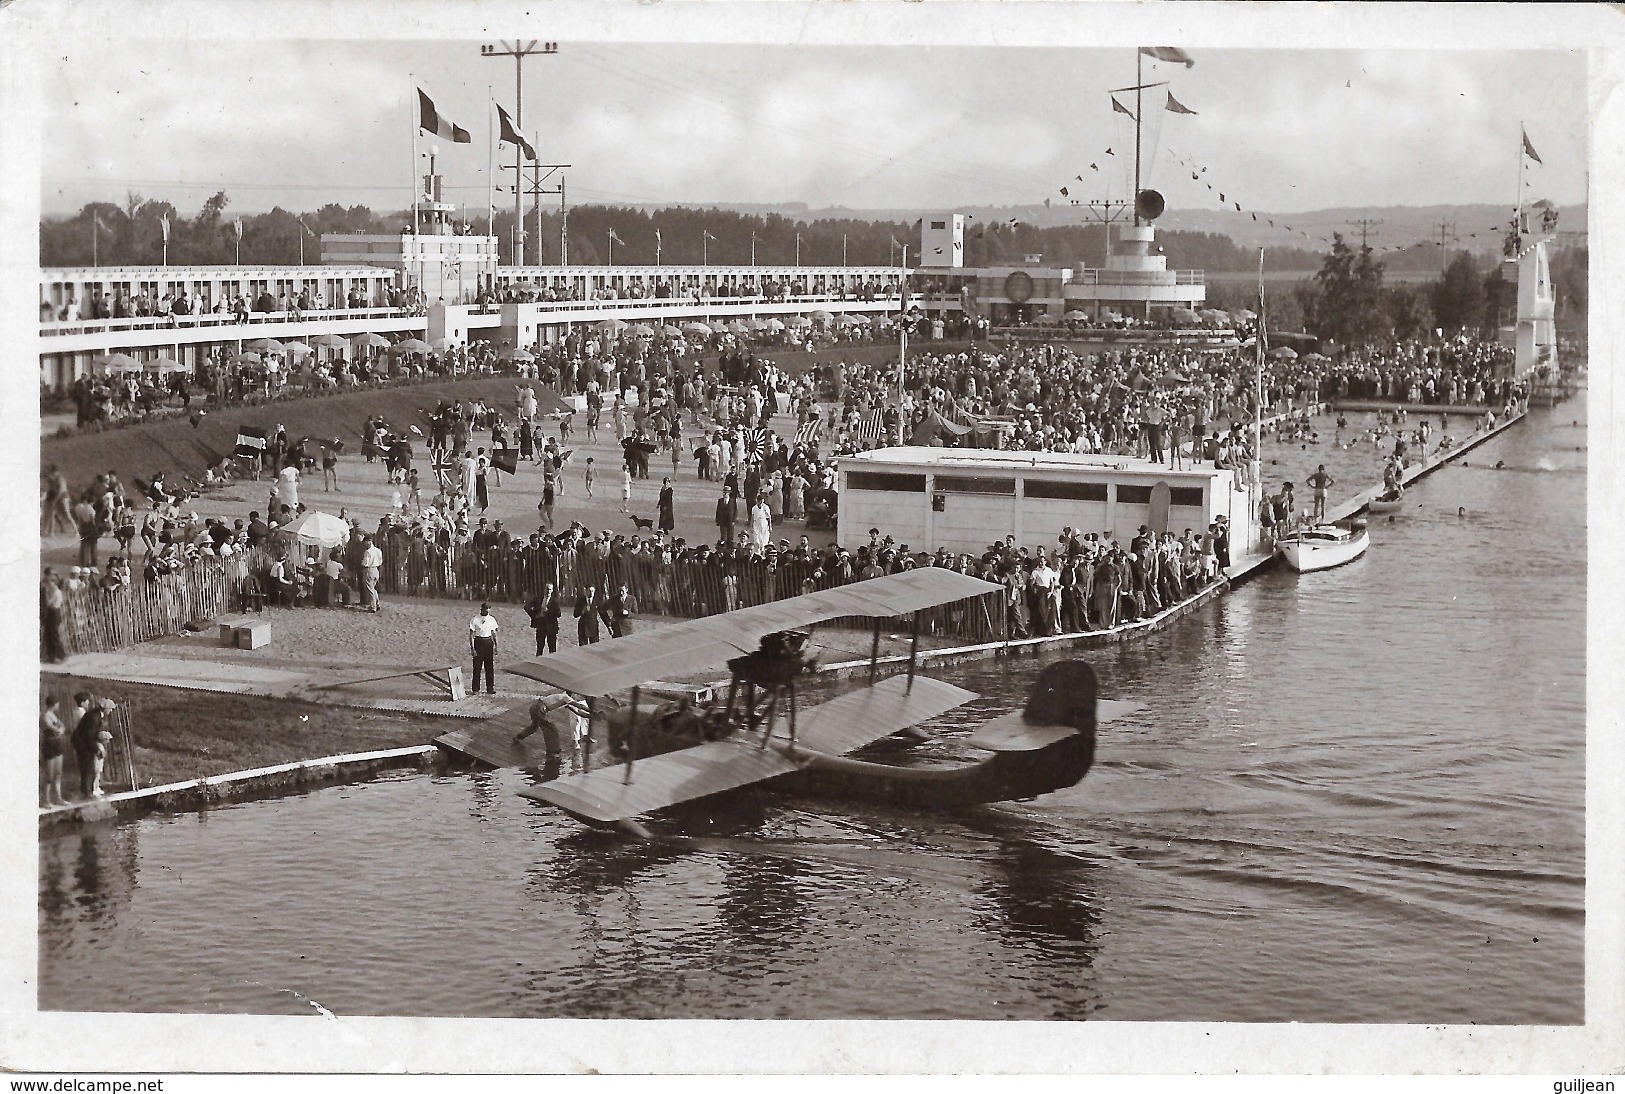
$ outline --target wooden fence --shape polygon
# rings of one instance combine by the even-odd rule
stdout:
[[[69,654],[115,650],[159,637],[180,633],[188,621],[213,619],[229,609],[230,584],[220,564],[200,560],[179,572],[146,581],[138,577],[131,585],[114,589],[89,588],[65,593],[61,624],[62,641]]]

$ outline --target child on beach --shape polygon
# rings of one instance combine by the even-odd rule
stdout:
[[[593,498],[593,485],[595,476],[594,461],[593,457],[587,457],[584,474],[585,493],[589,499]]]
[[[622,471],[621,492],[622,501],[621,512],[628,514],[632,495],[632,477],[629,465],[623,465]]]

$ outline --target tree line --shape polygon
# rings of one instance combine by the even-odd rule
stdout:
[[[233,214],[225,191],[211,196],[195,217],[184,218],[170,202],[130,192],[123,203],[92,201],[71,215],[41,220],[41,266],[156,265],[165,260],[164,221],[168,221],[167,261],[176,264],[299,264],[319,264],[322,233],[399,234],[411,221],[409,211],[377,213],[366,206],[331,203],[300,214],[279,206],[261,214]],[[792,265],[799,258],[802,265],[898,265],[907,246],[909,265],[919,266],[919,222],[836,218],[798,220],[778,214],[757,215],[726,210],[673,207],[654,210],[584,204],[567,210],[568,248],[572,265],[651,265],[658,261],[675,265],[749,265],[753,251],[758,265]],[[1108,255],[1105,227],[1099,224],[1043,227],[1013,221],[975,226],[965,232],[965,266],[1021,265],[1028,254],[1040,254],[1049,266],[1102,265]],[[1166,230],[1158,239],[1170,269],[1246,270],[1257,255],[1218,233]],[[540,218],[527,206],[525,256],[531,263],[558,264],[563,245],[560,211],[543,207]],[[502,263],[514,264],[513,210],[498,209],[493,218],[472,215],[467,222],[473,233],[497,235]],[[1311,271],[1321,259],[1316,251],[1284,248],[1271,250],[1271,267]]]

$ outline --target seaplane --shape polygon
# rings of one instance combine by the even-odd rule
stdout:
[[[907,766],[854,757],[850,754],[978,698],[974,692],[918,673],[921,611],[1003,590],[1002,586],[942,568],[922,568],[646,631],[509,665],[505,671],[558,689],[527,705],[436,739],[442,748],[496,767],[543,768],[544,781],[520,793],[589,825],[650,839],[641,818],[670,806],[757,784],[786,793],[938,809],[1031,798],[1079,783],[1093,763],[1098,725],[1138,709],[1137,704],[1098,698],[1096,673],[1082,660],[1050,664],[1039,673],[1024,708],[984,722],[967,739],[982,757],[953,765]],[[817,669],[807,645],[814,624],[857,617],[874,620],[868,685],[800,710],[796,685]],[[912,635],[906,672],[876,681],[882,623],[912,616]],[[581,773],[557,776],[563,742],[576,734],[548,721],[571,710],[586,714]],[[731,672],[726,686],[669,684],[662,681],[724,666]],[[594,769],[590,754],[595,720],[603,716],[609,755]],[[610,704],[614,694],[630,690],[630,702]],[[538,741],[546,742],[548,756],[537,755]],[[932,739],[916,731],[906,742]]]

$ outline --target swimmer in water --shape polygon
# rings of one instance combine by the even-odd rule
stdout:
[[[1466,511],[1464,506],[1458,508],[1458,517],[1466,517]]]

